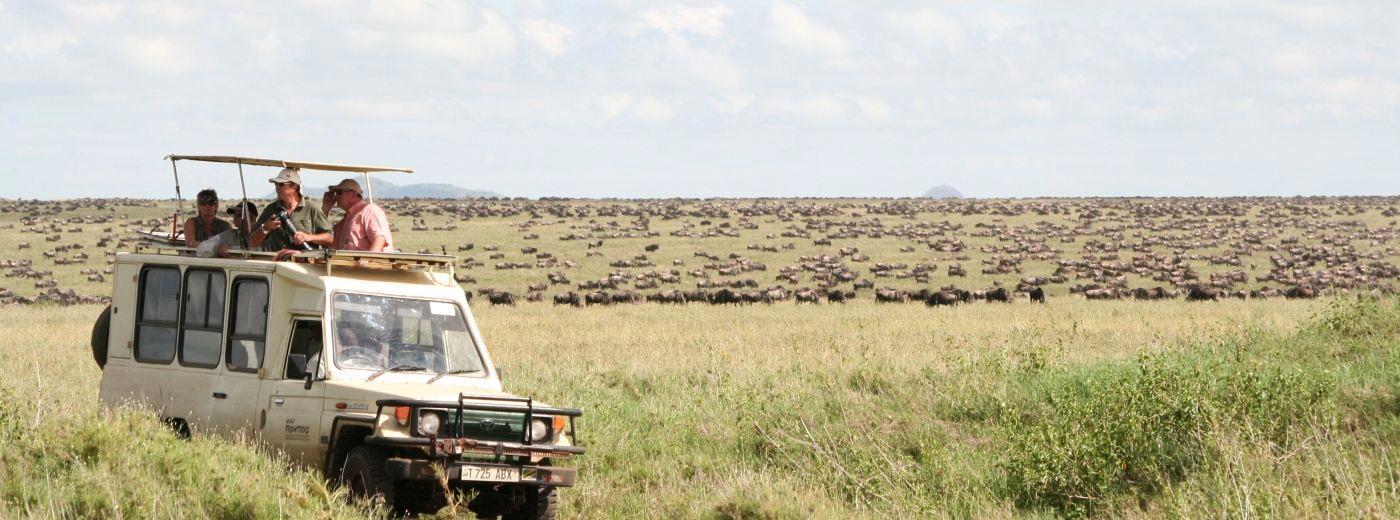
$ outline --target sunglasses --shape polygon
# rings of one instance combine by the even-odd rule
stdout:
[[[198,201],[199,206],[200,205],[217,205],[217,200],[202,200]]]

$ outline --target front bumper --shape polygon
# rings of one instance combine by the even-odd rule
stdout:
[[[461,462],[435,463],[426,460],[401,458],[396,457],[386,460],[386,469],[390,477],[396,480],[439,480],[439,468],[445,469],[447,479],[451,481],[462,481],[462,466],[501,468],[514,468],[519,470],[519,481],[510,482],[490,481],[480,481],[484,484],[518,484],[523,485],[569,487],[574,486],[577,474],[576,468],[572,468],[529,465],[470,463]]]

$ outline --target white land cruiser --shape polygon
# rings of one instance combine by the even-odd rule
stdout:
[[[321,250],[301,253],[291,261],[275,262],[269,253],[235,250],[229,258],[198,258],[171,234],[148,234],[143,252],[117,254],[112,303],[93,328],[93,353],[103,372],[99,397],[106,406],[136,405],[151,408],[178,430],[245,436],[265,442],[301,465],[320,468],[329,480],[347,485],[351,492],[396,510],[429,512],[443,504],[446,491],[475,491],[470,507],[477,514],[513,518],[553,518],[559,487],[573,486],[577,470],[559,465],[562,460],[585,452],[577,443],[574,423],[581,410],[549,406],[505,392],[462,292],[453,279],[453,256]],[[360,172],[359,167],[239,158],[207,158],[247,164]]]

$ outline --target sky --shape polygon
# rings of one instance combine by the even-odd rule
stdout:
[[[1400,2],[1169,1],[885,2],[876,1],[774,2],[511,1],[507,2],[286,0],[277,2],[0,1],[0,198],[174,197],[169,154],[224,155],[411,167],[414,174],[384,178],[397,183],[438,182],[526,197],[915,196],[944,183],[974,197],[1320,195],[1400,195]],[[233,166],[179,163],[185,197],[206,186],[231,199],[239,188]],[[272,168],[246,168],[250,196],[267,194]],[[306,173],[307,183],[336,183],[336,174]]]

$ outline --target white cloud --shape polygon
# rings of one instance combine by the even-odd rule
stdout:
[[[753,94],[745,93],[731,93],[710,101],[710,105],[721,112],[728,114],[733,114],[741,112],[748,108],[756,98]]]
[[[662,122],[671,119],[673,115],[673,109],[665,102],[655,98],[648,97],[640,100],[632,107],[631,113],[639,119],[651,122]]]
[[[864,115],[872,120],[881,122],[890,120],[892,113],[890,106],[883,100],[877,97],[863,96],[858,96],[853,99]]]
[[[1319,61],[1315,53],[1309,50],[1295,47],[1273,52],[1268,58],[1268,65],[1273,71],[1287,75],[1305,75],[1317,72],[1319,65]]]
[[[114,21],[122,10],[122,5],[117,3],[97,2],[90,3],[86,2],[75,2],[71,3],[62,3],[61,8],[62,12],[70,19],[83,24],[102,24]]]
[[[563,24],[549,20],[525,20],[517,24],[524,36],[535,43],[551,56],[557,57],[567,51],[572,44],[575,36],[574,31]]]
[[[474,9],[452,2],[421,1],[417,2],[376,2],[354,21],[354,26],[344,31],[349,45],[359,51],[383,55],[406,54],[430,58],[447,59],[470,65],[490,63],[505,60],[516,53],[516,35],[509,22],[497,12],[489,9]]]
[[[833,56],[843,55],[849,51],[850,45],[846,38],[838,32],[815,21],[809,17],[799,8],[783,2],[774,2],[771,8],[771,21],[770,36],[780,44],[798,51]]]
[[[680,73],[700,81],[705,86],[720,89],[733,89],[739,86],[742,74],[739,68],[722,52],[713,47],[724,48],[725,19],[731,12],[727,6],[694,7],[677,5],[646,10],[639,14],[628,30],[629,35],[638,36],[644,28],[661,32],[664,36],[661,52],[667,66],[654,71],[659,75]],[[692,41],[696,35],[705,37],[698,42]],[[648,45],[648,40],[642,39],[639,44]]]
[[[933,8],[925,8],[911,12],[892,12],[885,15],[884,22],[907,37],[924,45],[941,45],[951,51],[962,50],[966,44],[966,36],[959,21]]]
[[[610,93],[596,97],[592,102],[601,112],[601,120],[605,122],[617,120],[625,116],[637,120],[654,123],[667,121],[673,117],[674,111],[668,103],[655,97],[644,97],[638,98],[624,93]]]
[[[774,96],[766,97],[761,103],[763,110],[768,113],[773,115],[793,117],[813,122],[828,122],[843,119],[848,113],[848,107],[841,99],[833,95],[823,94],[818,95],[790,97],[786,96]]]
[[[728,57],[711,51],[697,48],[684,39],[677,37],[669,37],[667,43],[667,58],[676,63],[694,77],[712,87],[722,89],[730,89],[735,88],[741,83],[741,73],[738,67],[732,63]]]
[[[636,27],[656,29],[669,34],[678,34],[684,32],[717,38],[723,36],[725,31],[725,19],[731,12],[730,7],[723,5],[717,5],[706,7],[696,7],[676,5],[665,7],[649,9],[639,15]]]
[[[190,47],[182,45],[171,39],[164,37],[128,38],[122,46],[126,59],[134,66],[144,71],[156,73],[174,73],[185,72],[195,67],[197,61]]]

